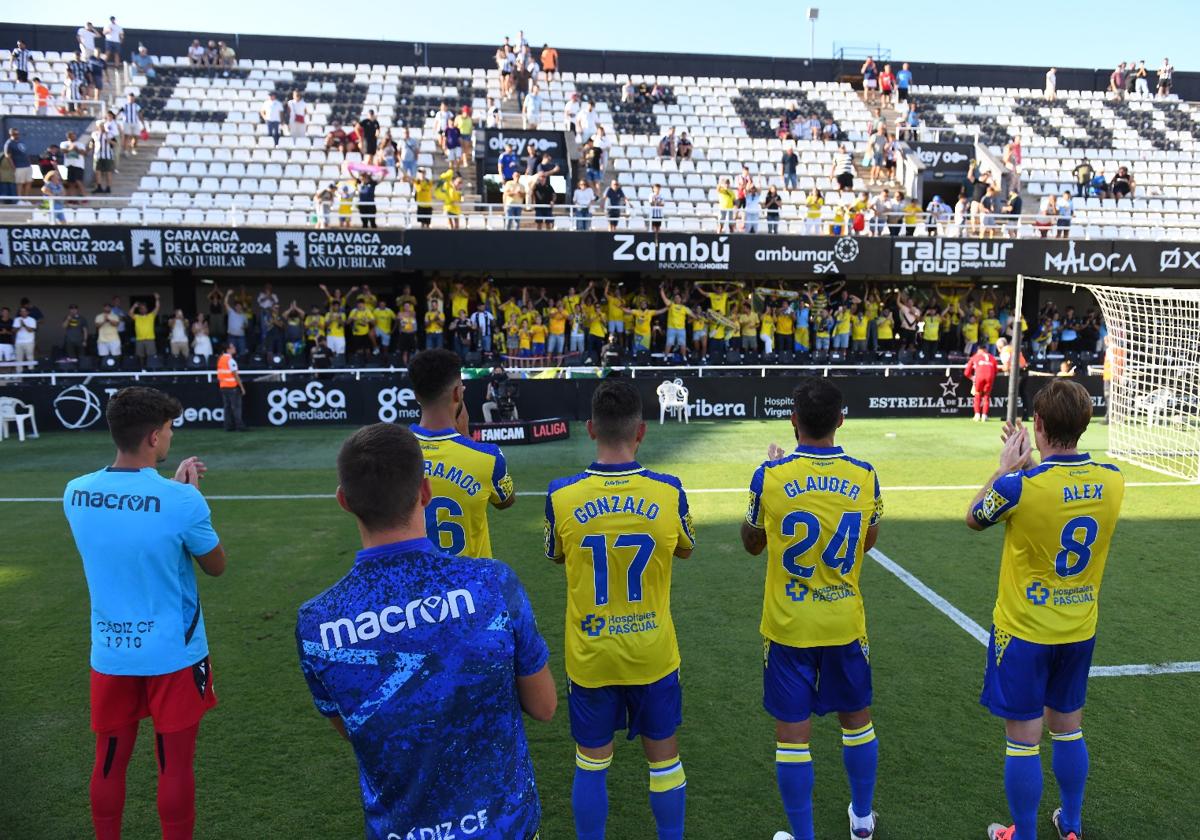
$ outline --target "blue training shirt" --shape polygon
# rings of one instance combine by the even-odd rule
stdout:
[[[328,717],[341,716],[358,760],[367,838],[374,840],[462,837],[474,840],[529,840],[540,826],[540,806],[517,693],[516,678],[539,672],[550,654],[537,628],[527,596],[516,574],[503,562],[447,555],[423,538],[360,550],[349,573],[325,592],[300,607],[296,631],[301,667],[319,712]]]
[[[101,673],[112,675],[149,676],[167,674],[195,664],[208,655],[204,620],[198,596],[193,556],[209,553],[220,543],[212,526],[209,505],[195,487],[162,477],[153,467],[136,470],[110,467],[72,480],[66,487],[63,500],[65,513],[83,563],[91,601],[92,650],[91,667]]]

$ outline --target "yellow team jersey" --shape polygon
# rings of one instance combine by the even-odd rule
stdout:
[[[843,335],[851,332],[851,315],[844,311],[835,317],[835,324],[833,332],[834,335]]]
[[[775,333],[776,329],[776,317],[767,313],[762,316],[760,327],[760,336],[764,338],[772,337]]]
[[[444,319],[441,313],[434,310],[430,310],[425,313],[424,320],[426,333],[431,333],[438,334],[443,332]]]
[[[878,523],[883,512],[878,479],[872,465],[847,456],[840,447],[798,446],[792,454],[762,464],[752,477],[747,522],[766,532],[768,559],[761,632],[766,639],[792,647],[838,646],[866,638],[865,615],[859,584],[867,530]]]
[[[549,321],[549,331],[551,335],[561,335],[565,334],[567,318],[566,311],[555,308],[550,310]]]
[[[320,315],[307,315],[304,320],[304,324],[306,339],[311,342],[315,342],[318,337],[324,334],[325,326],[325,318]]]
[[[988,317],[981,322],[980,327],[987,342],[994,345],[1000,337],[1000,324],[999,320],[993,317]]]
[[[962,335],[965,341],[974,343],[978,341],[980,326],[978,322],[967,321],[962,323],[961,328]]]
[[[375,326],[385,335],[390,335],[392,331],[397,315],[395,311],[385,305],[374,310]]]
[[[809,195],[805,200],[805,204],[807,208],[806,214],[808,219],[816,220],[821,217],[824,200],[820,197]]]
[[[334,312],[327,316],[325,320],[327,333],[329,337],[343,338],[345,335],[345,316],[339,312]]]
[[[425,476],[430,480],[433,497],[424,512],[428,539],[445,552],[457,556],[488,558],[492,555],[487,513],[488,503],[501,504],[515,492],[503,453],[497,445],[476,442],[452,429],[428,430],[414,424],[410,429],[418,439],[424,455]]]
[[[417,330],[417,318],[415,312],[406,311],[402,311],[397,316],[400,332],[406,334],[414,334]]]
[[[873,300],[868,300],[864,302],[864,311],[868,318],[872,320],[878,316],[880,309],[880,302]]]
[[[688,313],[691,321],[691,327],[694,333],[707,333],[708,329],[708,324],[707,317],[702,313],[692,312]]]
[[[134,314],[131,316],[134,322],[135,330],[135,339],[139,341],[155,339],[155,332],[154,325],[157,314],[145,313],[147,314]]]
[[[938,340],[940,334],[941,320],[939,316],[926,317],[924,322],[923,335],[924,340],[930,341],[934,341]]]
[[[622,297],[615,295],[606,296],[607,318],[610,321],[618,321],[623,320],[624,316],[623,308],[625,303]]]
[[[794,313],[789,309],[779,313],[776,317],[776,332],[780,335],[791,335],[794,333],[795,321]]]
[[[687,319],[690,313],[689,309],[686,305],[673,303],[668,305],[667,320],[667,325],[668,329],[677,329],[681,330],[686,328]]]
[[[577,294],[573,295],[568,295],[563,298],[564,307],[569,315],[573,315],[578,311],[581,304],[581,296]]]
[[[546,326],[539,324],[535,324],[530,327],[530,333],[534,344],[545,344],[548,332]]]
[[[1049,457],[1036,467],[1000,476],[972,511],[975,521],[984,526],[1006,522],[998,591],[993,617],[998,645],[1001,632],[1037,644],[1062,644],[1087,640],[1095,636],[1100,588],[1113,533],[1124,495],[1124,477],[1115,465],[1092,461],[1087,453]]]
[[[433,199],[434,186],[432,182],[428,180],[415,180],[412,185],[415,201],[418,205],[432,205]]]
[[[514,302],[510,301],[501,305],[500,310],[504,317],[505,324],[520,318],[521,311],[520,306]]]
[[[455,317],[462,311],[470,312],[469,303],[469,291],[456,289],[451,292],[451,307],[450,314]]]
[[[634,333],[643,336],[649,336],[651,333],[654,314],[653,311],[644,309],[635,309],[632,313]]]
[[[532,348],[531,335],[528,329],[523,326],[519,329],[518,337],[519,349],[524,350],[528,350]]]
[[[877,319],[877,337],[881,340],[890,340],[894,337],[893,324],[892,318],[888,315],[883,315]]]
[[[757,313],[752,311],[741,313],[738,317],[739,328],[741,336],[751,336],[756,335],[759,321]]]
[[[685,492],[677,477],[649,471],[634,461],[626,464],[592,464],[585,472],[550,482],[546,504],[545,540],[547,557],[563,560],[567,577],[566,672],[572,683],[591,688],[613,685],[642,685],[656,682],[679,668],[680,656],[670,610],[671,571],[676,548],[691,550],[696,542]]]
[[[721,314],[725,314],[727,309],[729,294],[723,292],[721,293],[712,293],[709,295],[710,309]]]
[[[367,335],[371,330],[373,319],[373,314],[371,310],[367,309],[360,310],[356,308],[350,311],[347,318],[351,326],[352,335],[361,337]]]
[[[851,315],[851,339],[857,341],[863,341],[867,340],[868,334],[868,326],[871,319],[865,314]]]
[[[589,305],[584,307],[584,313],[588,326],[588,331],[591,336],[602,338],[607,337],[607,325],[602,317],[598,307]]]

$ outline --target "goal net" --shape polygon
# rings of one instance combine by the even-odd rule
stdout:
[[[1106,371],[1111,376],[1107,390],[1107,409],[1109,428],[1109,452],[1113,457],[1168,475],[1190,480],[1200,480],[1200,289],[1115,287],[1040,278],[1031,279],[1088,289],[1098,301],[1107,328]]]

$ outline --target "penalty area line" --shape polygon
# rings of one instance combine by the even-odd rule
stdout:
[[[876,548],[872,548],[868,553],[873,559],[984,646],[988,645],[990,633],[980,625],[893,560]],[[1088,677],[1147,676],[1200,672],[1200,661],[1098,666],[1091,666]]]

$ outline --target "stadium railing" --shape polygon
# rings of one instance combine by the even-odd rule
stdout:
[[[63,196],[53,200],[62,208],[68,225],[111,224],[228,227],[314,228],[312,211],[286,211],[252,207],[249,201],[234,203],[232,207],[206,210],[153,206],[126,196]],[[1121,203],[1105,199],[1099,208],[1077,205],[1068,230],[1071,240],[1200,240],[1200,220],[1165,221],[1147,212],[1147,219],[1106,217],[1120,208]],[[523,205],[519,220],[507,215],[505,205],[477,203],[456,217],[442,211],[430,214],[434,228],[450,229],[450,218],[458,218],[460,230],[533,229],[538,208],[550,207],[554,231],[574,231],[581,219],[570,205]],[[661,221],[663,232],[717,232],[719,220],[717,208],[673,209],[656,218],[649,206],[631,202],[618,219],[618,230],[625,232],[650,231],[654,221]],[[987,229],[994,238],[1036,239],[1056,236],[1060,217],[1029,213],[1017,215],[990,214]],[[8,205],[0,205],[0,225],[56,224],[45,196],[7,197]],[[832,227],[850,225],[826,215],[812,221],[792,213],[779,218],[777,232],[786,235],[832,235]],[[400,229],[417,227],[417,208],[411,203],[398,210],[381,205],[375,216],[379,228]],[[979,225],[968,218],[959,222],[951,219],[935,225],[938,236],[980,238]],[[922,211],[906,236],[931,236],[932,215]],[[604,209],[592,209],[585,230],[606,230],[609,219]],[[879,224],[902,225],[900,220],[878,221],[868,212],[863,230],[852,235],[871,236]],[[759,211],[758,233],[767,234],[771,223],[764,211]],[[357,222],[346,229],[329,224],[326,229],[363,230]],[[334,209],[329,215],[331,222],[339,217]]]

